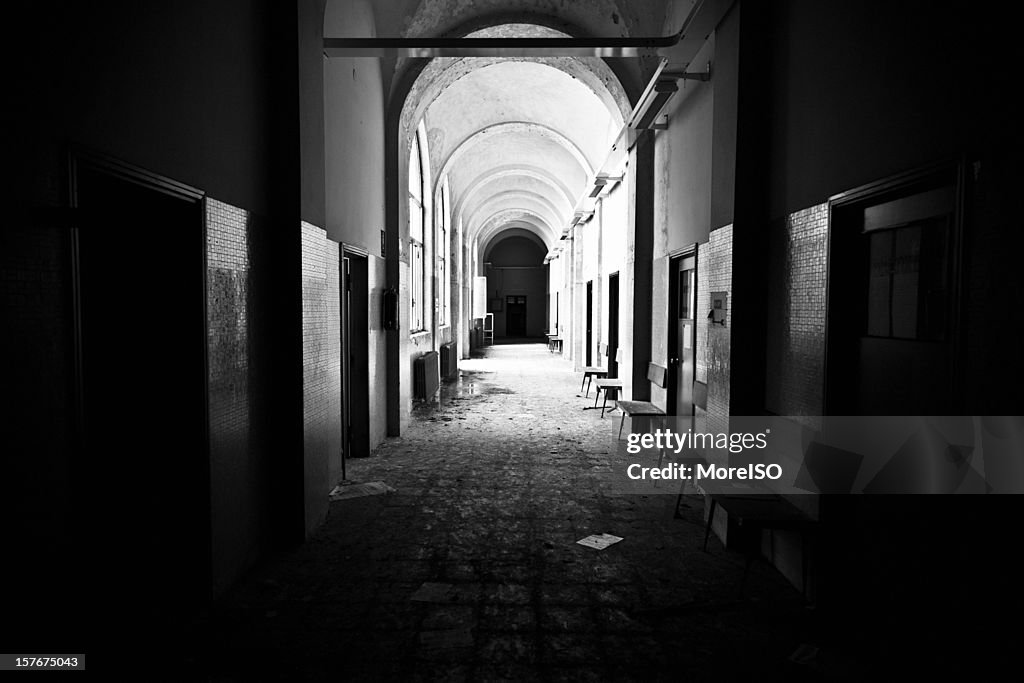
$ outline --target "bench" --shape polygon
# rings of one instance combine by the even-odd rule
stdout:
[[[726,512],[732,523],[748,534],[742,543],[747,556],[746,564],[740,584],[741,597],[752,564],[761,556],[760,532],[766,530],[793,530],[799,533],[801,542],[801,592],[806,595],[808,558],[809,550],[808,538],[817,531],[818,522],[779,495],[763,491],[750,493],[732,488],[724,487],[718,490],[704,490],[704,494],[711,500],[706,524],[703,549],[706,553],[716,509],[720,508]],[[771,539],[773,556],[774,554],[774,533]]]
[[[660,417],[665,416],[665,412],[652,403],[645,401],[623,401],[617,401],[617,407],[623,412],[618,436],[621,440],[621,434],[626,417]],[[653,363],[648,363],[647,379],[653,384],[663,388],[665,384],[666,368]]]

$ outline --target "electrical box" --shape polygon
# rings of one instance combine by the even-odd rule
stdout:
[[[727,300],[728,297],[727,292],[711,292],[710,296],[711,302],[711,309],[708,315],[709,321],[713,324],[725,326],[727,318],[728,307]]]

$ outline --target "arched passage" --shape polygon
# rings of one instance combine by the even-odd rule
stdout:
[[[517,228],[505,228],[492,237],[483,249],[488,285],[489,307],[494,317],[494,334],[497,341],[513,339],[542,339],[546,330],[547,266],[545,262],[547,247],[533,232]]]
[[[486,276],[484,249],[499,242],[498,236],[507,228],[526,230],[547,249],[538,249],[539,304],[532,309],[541,321],[548,303],[546,258],[554,249],[601,166],[632,107],[627,92],[607,63],[597,58],[558,58],[534,59],[474,59],[440,58],[424,63],[398,60],[388,111],[386,138],[387,283],[399,293],[399,330],[388,335],[388,432],[398,434],[411,406],[410,390],[413,359],[445,344],[457,343],[460,356],[467,357],[471,346],[473,277]],[[434,325],[420,333],[409,329],[406,310],[411,288],[408,242],[409,204],[405,198],[410,146],[414,132],[422,126],[425,131],[429,175],[433,180],[432,208],[425,217],[426,263],[441,267],[449,284],[427,274],[421,289],[433,297],[450,292],[448,319],[434,317]],[[483,36],[585,35],[595,29],[578,29],[578,21],[544,15],[533,21],[528,12],[511,23],[507,14],[467,17],[447,34]],[[539,322],[527,331],[541,335],[547,324]],[[435,310],[445,310],[445,304],[435,300]]]

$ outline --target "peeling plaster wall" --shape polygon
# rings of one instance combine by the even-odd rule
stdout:
[[[599,339],[606,344],[609,338],[609,276],[614,273],[625,273],[627,243],[626,236],[629,224],[629,200],[628,181],[624,180],[608,195],[601,202],[601,236],[602,268],[600,282],[596,297],[601,317]],[[620,322],[622,306],[622,280],[620,276]],[[602,363],[606,368],[610,359],[602,358]],[[620,346],[624,342],[620,323]]]
[[[712,144],[716,90],[714,79],[706,83],[695,81],[679,81],[679,91],[666,110],[669,128],[656,134],[655,211],[655,258],[661,258],[686,246],[707,241],[711,226],[711,188]],[[714,59],[714,37],[712,36],[694,61],[701,64]]]
[[[671,254],[689,245],[706,243],[711,229],[712,155],[711,149],[714,123],[715,83],[713,79],[709,82],[679,81],[679,91],[665,110],[668,118],[668,129],[657,133],[655,141],[655,226],[652,281],[652,361],[668,368],[668,338],[670,321],[669,302]],[[693,61],[697,65],[713,61],[715,37],[713,33]],[[652,386],[652,402],[664,409],[667,401],[666,389]],[[698,270],[706,266],[698,260]]]
[[[581,278],[576,291],[580,305],[579,315],[580,325],[575,356],[575,368],[578,372],[587,365],[586,358],[587,350],[586,331],[588,323],[586,306],[587,298],[587,282],[593,282],[593,305],[591,325],[591,364],[596,364],[598,344],[600,337],[600,319],[599,294],[604,272],[601,261],[601,235],[604,230],[605,215],[602,204],[599,202],[593,219],[580,231],[583,256]]]
[[[380,232],[384,227],[384,101],[378,60],[361,58],[331,58],[324,62],[326,177],[326,207],[328,236],[333,240],[360,247],[373,254],[380,255]],[[373,26],[370,22],[364,29],[370,31]],[[343,21],[342,26],[353,28]]]
[[[387,389],[386,334],[380,323],[383,292],[387,288],[384,255],[381,249],[381,233],[385,228],[385,178],[384,165],[385,105],[380,60],[360,58],[332,58],[323,60],[324,162],[326,232],[331,241],[365,250],[368,254],[367,290],[369,299],[368,362],[370,395],[369,400],[370,433],[369,444],[371,450],[382,442],[386,434]],[[324,35],[331,37],[376,36],[372,3],[365,0],[329,0],[324,17]]]

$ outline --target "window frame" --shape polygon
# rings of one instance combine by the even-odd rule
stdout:
[[[451,257],[450,253],[451,245],[450,191],[448,175],[442,181],[439,199],[439,205],[438,228],[439,232],[437,260],[439,291],[438,322],[439,326],[446,326],[450,324],[451,279],[450,267]]]
[[[429,182],[428,177],[428,167],[425,150],[426,142],[425,127],[421,120],[410,144],[408,178],[409,236],[409,266],[410,272],[409,291],[410,333],[414,335],[426,331],[425,283],[426,275],[424,264],[425,258],[426,237],[428,233],[429,210],[427,204]]]

